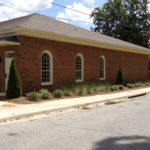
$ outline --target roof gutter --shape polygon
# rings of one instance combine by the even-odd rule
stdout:
[[[0,41],[0,47],[3,46],[13,46],[20,45],[20,43],[18,42],[10,42],[4,41]]]
[[[12,31],[12,34],[12,35],[16,34],[16,31],[13,31],[11,29],[11,32],[7,32],[9,31],[5,32],[3,30],[4,33],[0,34],[0,46],[7,46],[20,45],[20,42],[13,38],[9,38]],[[1,30],[0,32],[1,33]],[[15,33],[14,34],[14,32],[15,32]],[[3,38],[4,37],[6,38]]]

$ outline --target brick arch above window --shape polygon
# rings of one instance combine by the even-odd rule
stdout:
[[[41,84],[44,85],[49,85],[53,84],[53,58],[52,54],[49,50],[45,50],[42,52],[41,59]]]

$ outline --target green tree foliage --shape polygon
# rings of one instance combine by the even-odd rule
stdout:
[[[117,73],[116,80],[116,85],[124,85],[124,81],[123,74],[121,68],[120,68]]]
[[[150,14],[148,10],[148,8],[149,0],[107,0],[109,1],[105,3],[102,8],[98,7],[95,8],[92,13],[91,16],[93,19],[95,27],[92,28],[93,31],[101,33],[110,36],[129,42],[142,46],[146,47],[150,47]]]
[[[22,87],[21,82],[16,66],[14,59],[13,59],[11,63],[9,75],[9,77],[8,81],[6,94],[7,98],[11,99],[12,98],[17,98],[21,96],[22,94]]]

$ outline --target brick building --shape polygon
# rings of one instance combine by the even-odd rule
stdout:
[[[7,84],[10,65],[12,58],[14,58],[16,62],[22,82],[24,92],[36,90],[43,88],[53,89],[54,88],[70,84],[89,82],[107,82],[114,83],[116,78],[117,70],[121,67],[126,81],[145,80],[148,78],[148,55],[150,54],[150,50],[136,45],[113,38],[68,24],[37,14],[34,14],[2,22],[0,22],[0,92],[4,92],[7,88]]]

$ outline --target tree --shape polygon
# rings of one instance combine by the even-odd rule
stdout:
[[[129,42],[142,46],[146,47],[150,47],[150,14],[148,8],[149,0],[107,0],[109,1],[105,3],[102,8],[98,7],[95,8],[91,14],[91,18],[93,18],[94,24],[96,26],[91,29],[96,32],[97,32],[116,38]]]
[[[6,94],[7,98],[17,98],[21,96],[22,94],[22,87],[21,82],[18,71],[17,72],[17,68],[14,60],[14,58],[11,63],[9,75],[9,77],[8,81]]]
[[[124,81],[123,74],[121,68],[120,68],[117,73],[116,80],[116,85],[124,85]]]

